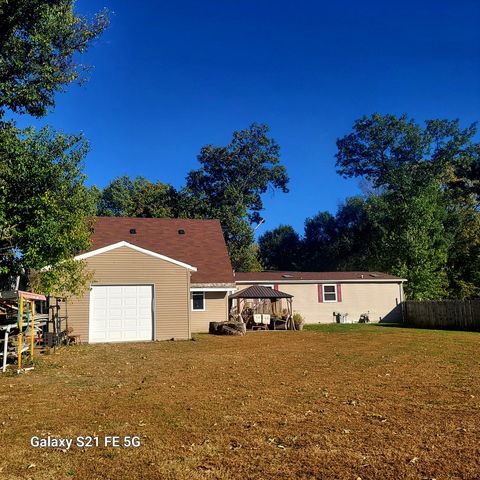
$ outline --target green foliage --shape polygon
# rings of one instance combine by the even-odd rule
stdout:
[[[268,231],[259,238],[259,252],[260,262],[264,265],[268,265],[268,269],[279,270],[298,270],[298,257],[300,246],[300,239],[298,235],[291,226],[285,225],[281,225],[272,231]]]
[[[58,134],[45,127],[38,132],[31,128],[21,131],[10,124],[5,124],[0,130],[0,252],[2,269],[0,281],[5,285],[10,277],[40,269],[47,265],[55,265],[72,258],[78,251],[87,249],[89,245],[90,223],[94,208],[92,196],[84,184],[85,177],[82,170],[82,161],[88,150],[88,146],[81,136]]]
[[[468,180],[462,189],[457,187],[459,183],[465,184],[465,180],[458,179],[457,174],[450,170],[450,185],[455,185],[445,192],[448,197],[448,204],[446,228],[453,236],[453,247],[449,252],[447,268],[450,296],[457,298],[480,297],[480,231],[479,196],[475,191],[480,180],[480,171],[477,177],[477,185]]]
[[[171,185],[164,184],[160,182],[153,183],[143,177],[139,176],[132,180],[129,176],[122,176],[115,179],[97,195],[97,214],[105,216],[163,217],[171,217],[176,216],[177,210],[177,193]]]
[[[335,217],[328,212],[320,212],[312,218],[305,219],[304,237],[303,242],[302,269],[313,270],[326,271],[334,269],[337,260],[336,249],[337,229]]]
[[[369,209],[367,201],[361,196],[347,198],[339,207],[335,216],[327,212],[320,212],[313,217],[305,220],[304,236],[302,242],[302,258],[299,262],[302,269],[317,271],[351,270],[359,270],[365,268],[366,260],[371,258],[371,241],[373,236],[372,225],[369,215]]]
[[[366,263],[367,269],[385,271],[409,280],[405,285],[405,293],[408,298],[422,300],[443,298],[447,296],[448,282],[446,267],[449,249],[452,248],[452,238],[445,228],[446,212],[441,190],[438,185],[430,184],[408,197],[408,202],[396,192],[388,191],[379,197],[371,197],[368,202],[370,219],[372,223],[371,256]]]
[[[314,216],[305,220],[304,234],[301,238],[291,226],[282,225],[272,231],[268,231],[259,239],[260,257],[263,264],[267,269],[288,270],[323,271],[360,269],[364,268],[366,258],[370,258],[371,254],[370,241],[372,237],[372,225],[368,215],[367,201],[361,197],[350,197],[339,208],[335,216],[327,212],[320,212]]]
[[[305,324],[305,318],[298,312],[294,312],[293,317],[292,317],[296,327],[298,328],[300,326],[304,324]]]
[[[375,247],[373,243],[374,231],[371,219],[371,206],[366,198],[359,196],[354,196],[346,199],[344,203],[340,205],[336,215],[337,235],[335,241],[336,245],[332,253],[338,258],[337,268],[341,270],[363,270],[375,253]]]
[[[82,161],[88,150],[86,142],[79,136],[56,133],[47,127],[39,131],[29,128],[22,131],[16,128],[14,122],[0,121],[0,288],[11,287],[11,278],[17,275],[30,275],[40,282],[40,276],[46,292],[58,291],[58,280],[66,287],[78,292],[88,275],[82,262],[73,262],[73,255],[89,247],[91,217],[94,213],[94,193],[85,188]],[[100,13],[91,21],[75,13],[73,0],[0,0],[0,120],[7,110],[16,114],[28,114],[41,118],[55,103],[55,94],[76,80],[81,80],[86,68],[77,63],[77,54],[85,52],[90,43],[106,28],[108,21],[105,12]],[[34,273],[47,265],[53,266],[45,275]],[[40,283],[34,283],[40,289]]]
[[[54,106],[56,93],[80,78],[85,68],[76,62],[76,54],[85,52],[90,43],[105,29],[108,23],[106,12],[101,12],[91,21],[74,12],[74,0],[0,0],[0,118],[3,114],[6,108],[18,114],[26,113],[38,117],[45,115],[49,107]]]
[[[257,271],[262,269],[258,256],[258,247],[254,242],[254,233],[252,225],[257,224],[262,220],[260,213],[263,208],[262,196],[269,188],[273,190],[278,189],[287,192],[288,177],[284,167],[279,164],[279,147],[275,141],[268,136],[268,129],[266,125],[253,124],[247,129],[235,132],[231,141],[227,146],[218,146],[208,145],[202,148],[198,158],[201,168],[192,171],[187,175],[185,187],[178,192],[171,185],[151,182],[143,177],[132,178],[125,176],[116,178],[102,190],[95,187],[91,192],[96,199],[97,215],[112,216],[167,217],[220,219],[233,267],[238,271]]]
[[[474,258],[478,251],[478,242],[474,240],[480,236],[478,217],[478,167],[480,156],[480,145],[474,141],[476,124],[461,130],[458,120],[428,120],[423,127],[405,117],[375,114],[355,122],[353,132],[338,140],[337,165],[339,173],[347,177],[364,177],[383,192],[370,198],[370,218],[375,230],[374,234],[375,254],[367,264],[373,263],[383,270],[409,278],[406,291],[410,298],[428,299],[449,296],[462,297],[480,293],[478,281],[478,263]]]
[[[92,197],[84,184],[85,177],[82,172],[82,161],[88,150],[88,146],[80,136],[58,134],[45,127],[37,132],[32,128],[20,131],[12,125],[5,125],[0,131],[0,164],[2,168],[0,174],[0,250],[3,279],[4,284],[8,281],[8,277],[39,269],[49,264],[53,265],[71,258],[79,251],[88,248],[90,231],[89,227],[90,219],[94,212]]]
[[[89,290],[89,285],[94,279],[94,272],[89,269],[86,260],[76,260],[70,258],[66,260],[58,263],[43,271],[32,271],[29,276],[29,285],[32,290],[36,292],[41,292],[47,295],[62,297],[79,297]]]
[[[258,224],[262,219],[260,213],[263,208],[262,196],[269,188],[288,192],[288,178],[285,168],[279,164],[279,145],[268,136],[268,126],[259,124],[252,124],[248,129],[234,132],[232,140],[227,146],[216,146],[208,145],[202,148],[198,159],[202,168],[190,172],[187,177],[186,187],[180,192],[179,209],[180,216],[188,216],[196,218],[215,218],[220,219],[234,269],[241,271],[246,271],[261,268],[252,247],[253,243],[253,233],[252,224]]]
[[[466,298],[480,295],[480,144],[474,141],[476,124],[462,130],[458,121],[428,120],[423,127],[405,117],[375,114],[356,121],[352,132],[338,140],[337,171],[346,177],[361,177],[371,187],[365,196],[348,198],[334,216],[328,212],[321,212],[305,221],[305,229],[296,263],[302,270],[379,270],[409,279],[404,289],[409,299]],[[278,244],[271,244],[272,253],[262,255],[266,268],[278,268],[274,252],[287,251],[288,241],[272,231],[265,234],[262,239],[276,238]]]

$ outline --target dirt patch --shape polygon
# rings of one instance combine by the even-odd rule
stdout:
[[[0,478],[11,479],[159,479],[384,479],[480,479],[480,375],[480,334],[361,326],[338,325],[301,332],[259,332],[240,337],[199,336],[197,342],[164,342],[147,344],[75,346],[43,358],[36,370],[22,376],[0,376]],[[140,436],[140,448],[79,448],[37,449],[30,447],[31,436],[74,438],[78,436]]]

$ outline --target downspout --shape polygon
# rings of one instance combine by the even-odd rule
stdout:
[[[191,294],[190,290],[191,276],[191,272],[188,268],[186,271],[187,279],[187,306],[188,326],[188,338],[190,341],[192,337],[191,334]]]

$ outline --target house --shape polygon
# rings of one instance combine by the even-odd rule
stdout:
[[[76,334],[81,335],[81,341],[90,343],[176,339],[189,339],[193,332],[208,331],[209,321],[222,321],[228,318],[228,295],[235,290],[233,272],[219,221],[212,220],[111,217],[97,217],[94,226],[91,249],[75,258],[85,260],[95,277],[88,292],[80,298],[68,302],[68,322]]]
[[[110,217],[97,217],[94,224],[91,249],[77,256],[79,260],[85,260],[94,277],[89,289],[82,297],[70,300],[68,304],[68,323],[83,342],[114,342],[177,339],[189,339],[194,332],[208,332],[210,322],[227,320],[229,315],[229,294],[253,285],[265,285],[293,295],[293,308],[305,317],[307,323],[327,323],[335,320],[334,313],[348,314],[348,319],[358,321],[361,314],[369,312],[371,321],[400,321],[404,279],[377,272],[263,272],[233,273],[220,223],[216,220]]]
[[[368,313],[371,321],[377,321],[400,322],[402,318],[401,305],[404,298],[403,291],[403,284],[406,280],[395,276],[377,272],[309,272],[266,271],[264,272],[235,273],[235,282],[238,289],[243,289],[255,285],[267,286],[293,295],[293,310],[302,314],[305,318],[306,323],[329,323],[335,321],[336,314],[348,314],[348,321],[357,322],[362,314]]]

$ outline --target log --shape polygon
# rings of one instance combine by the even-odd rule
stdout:
[[[209,333],[212,334],[217,334],[219,333],[219,329],[223,322],[210,322],[209,325]]]
[[[246,334],[246,325],[242,322],[210,322],[209,327],[209,332],[215,334],[219,335],[242,336]]]

